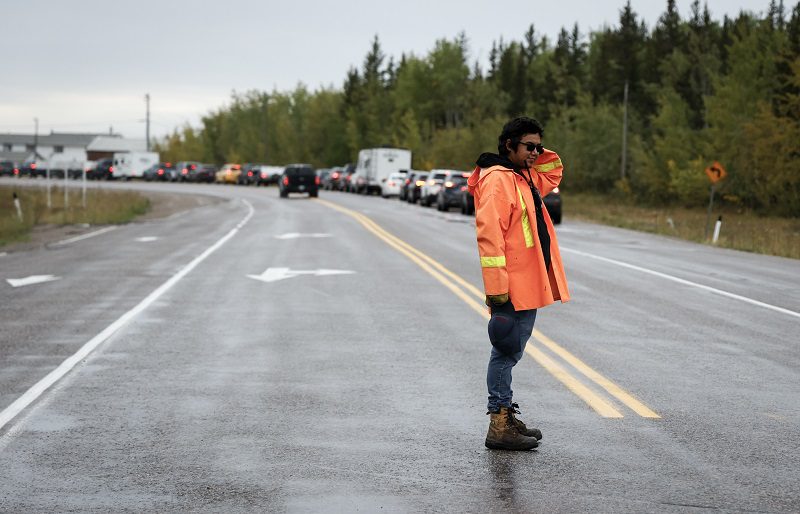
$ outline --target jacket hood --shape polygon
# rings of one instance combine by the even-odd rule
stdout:
[[[486,152],[480,155],[476,162],[477,166],[469,178],[468,183],[468,192],[474,196],[479,182],[489,173],[481,173],[481,170],[492,169],[494,172],[494,168],[505,171],[514,172],[515,168],[514,164],[506,157],[493,153]]]
[[[493,153],[489,153],[487,152],[480,155],[476,162],[477,166],[484,169],[496,166],[501,166],[509,170],[514,170],[515,168],[514,164],[506,157]]]

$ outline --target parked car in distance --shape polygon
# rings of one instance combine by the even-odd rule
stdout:
[[[12,161],[0,161],[0,176],[19,176],[19,165]]]
[[[197,182],[213,183],[215,180],[216,174],[218,170],[218,167],[212,164],[200,164],[196,169],[194,173],[195,174],[190,177],[190,181]]]
[[[87,178],[91,180],[111,180],[113,177],[113,159],[102,159],[97,161],[95,165],[87,174]]]
[[[321,187],[326,190],[338,190],[338,183],[342,177],[344,173],[344,168],[339,166],[330,169],[328,175],[323,179],[321,179]]]
[[[165,174],[168,174],[167,180],[172,182],[185,181],[191,170],[202,164],[202,163],[195,161],[181,161],[176,164],[174,168],[169,170],[165,169]]]
[[[466,188],[468,178],[470,174],[465,172],[459,174],[457,173],[453,174],[444,181],[437,194],[436,201],[437,210],[442,211],[448,211],[452,207],[460,207],[461,203],[461,198],[462,188]]]
[[[349,191],[351,180],[352,182],[352,176],[355,171],[356,167],[354,163],[349,163],[344,166],[344,174],[339,178],[337,190],[342,191]]]
[[[273,166],[261,165],[258,170],[255,182],[256,186],[276,184],[278,183],[285,167],[279,166]]]
[[[251,185],[256,183],[261,164],[255,163],[246,163],[241,166],[241,172],[237,178],[237,184],[242,185]]]
[[[155,163],[143,171],[142,176],[143,180],[150,182],[156,180],[158,180],[157,176],[157,172],[160,166],[160,163]]]
[[[366,169],[357,168],[349,175],[348,180],[347,191],[353,193],[362,194],[367,192],[367,186]]]
[[[319,178],[316,174],[313,167],[308,164],[292,164],[285,167],[279,185],[279,194],[281,198],[287,198],[289,193],[308,193],[310,197],[318,197]]]
[[[417,203],[420,199],[421,195],[421,190],[427,181],[429,174],[428,172],[424,172],[416,174],[413,182],[409,184],[408,188],[407,197],[407,202],[413,204]]]
[[[446,179],[453,175],[453,170],[433,169],[429,174],[425,184],[421,187],[420,196],[420,205],[425,206],[429,206],[436,201],[436,196],[439,190]]]
[[[399,196],[401,189],[409,172],[405,171],[403,172],[396,172],[391,174],[386,178],[383,181],[381,188],[381,196],[384,198],[388,198],[394,196]]]
[[[329,168],[322,168],[316,170],[316,173],[319,178],[320,182],[320,188],[324,189],[323,184],[328,181],[331,173],[331,169]]]
[[[235,184],[238,180],[241,173],[241,165],[234,163],[227,163],[216,173],[215,182],[220,183]]]
[[[460,201],[461,213],[467,215],[473,215],[475,211],[474,200],[473,195],[469,192],[467,187],[465,185],[461,190],[460,197]]]
[[[146,181],[165,181],[169,180],[169,177],[175,167],[172,163],[162,162],[153,165],[143,172],[142,178]]]
[[[560,224],[562,219],[562,202],[559,187],[555,187],[548,195],[543,198],[543,202],[554,224]]]

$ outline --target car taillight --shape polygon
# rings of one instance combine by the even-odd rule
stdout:
[[[283,180],[283,185],[287,186],[289,185],[289,181],[288,177],[284,177]]]
[[[559,193],[559,189],[560,188],[556,187],[551,191],[554,193]]]
[[[315,176],[315,185],[319,185],[320,183],[320,178],[319,176]]]
[[[462,191],[466,191],[467,190],[467,186],[463,186],[459,189]]]
[[[181,172],[182,174],[186,174],[188,173],[188,169],[187,168],[183,168]]]
[[[15,168],[14,167],[13,173],[16,175],[20,174],[19,173],[19,169]]]
[[[253,172],[252,171],[248,171],[248,177],[252,177],[253,176]]]
[[[333,173],[331,176],[332,179],[338,179],[340,175],[338,174],[340,173]]]
[[[411,181],[410,179],[406,179],[404,182],[404,185],[408,185]]]
[[[32,163],[30,166],[31,169],[33,170],[37,168],[37,164],[36,163]]]
[[[448,188],[452,188],[454,185],[454,183],[450,181],[448,181],[444,183],[444,187]]]
[[[267,179],[267,174],[265,173],[261,173],[260,177],[265,179],[266,177]]]
[[[111,166],[110,165],[108,169],[109,173],[113,173],[114,172],[114,168],[115,167]]]

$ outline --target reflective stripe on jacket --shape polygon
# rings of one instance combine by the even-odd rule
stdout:
[[[546,208],[542,208],[550,239],[551,268],[547,270],[537,234],[536,216],[533,195],[527,182],[522,176],[503,166],[498,165],[483,169],[477,167],[468,181],[469,190],[475,198],[476,231],[485,292],[487,296],[507,293],[517,310],[537,309],[559,300],[566,303],[570,297],[554,228]],[[560,184],[563,170],[561,160],[555,152],[546,150],[537,159],[531,172],[531,178],[543,198]]]

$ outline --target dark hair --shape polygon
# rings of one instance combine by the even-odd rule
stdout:
[[[510,153],[506,146],[506,141],[511,140],[512,146],[517,145],[523,136],[527,134],[539,134],[542,138],[544,135],[544,130],[541,124],[535,119],[527,117],[518,117],[508,122],[503,128],[498,140],[498,153],[502,156],[506,156]]]

